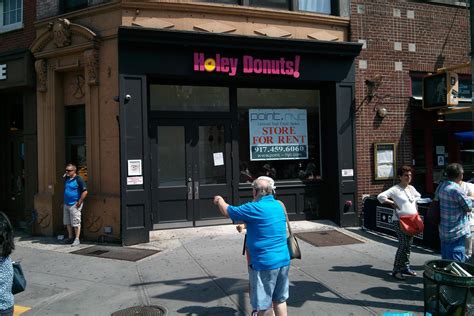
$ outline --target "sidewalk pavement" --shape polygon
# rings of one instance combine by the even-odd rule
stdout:
[[[234,225],[155,231],[151,232],[152,242],[133,247],[160,250],[158,254],[133,262],[77,255],[69,253],[80,248],[91,247],[94,243],[84,243],[77,247],[61,244],[53,238],[43,237],[16,237],[16,249],[12,256],[14,260],[21,262],[28,281],[27,290],[15,296],[15,304],[32,309],[21,315],[109,315],[114,312],[134,306],[153,305],[164,307],[170,315],[249,315],[251,311],[248,295],[248,276],[245,257],[242,253],[243,234],[237,233]],[[357,228],[342,229],[327,221],[300,221],[291,223],[294,232],[335,229],[363,241],[363,243],[329,247],[315,247],[303,241],[299,241],[303,256],[302,260],[292,260],[290,274],[290,297],[288,301],[288,315],[380,315],[387,311],[412,312],[417,315],[423,315],[423,286],[422,273],[424,261],[440,258],[436,253],[414,246],[412,250],[412,265],[418,276],[409,278],[405,281],[396,281],[390,274],[397,245],[396,239],[367,232]]]

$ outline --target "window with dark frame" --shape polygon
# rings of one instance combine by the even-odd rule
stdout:
[[[62,6],[62,11],[65,13],[81,9],[86,8],[88,5],[88,0],[65,0],[62,2],[63,8]]]
[[[218,3],[225,4],[230,4],[254,7],[258,7],[275,9],[295,11],[300,11],[309,12],[332,15],[336,15],[337,9],[337,5],[336,1],[326,0],[193,0],[196,2]]]
[[[21,27],[22,27],[23,18],[23,0],[0,0],[0,31],[5,30],[15,29]]]

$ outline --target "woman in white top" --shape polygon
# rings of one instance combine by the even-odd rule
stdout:
[[[412,168],[408,166],[403,166],[398,169],[397,174],[400,180],[400,183],[379,194],[377,198],[380,203],[391,205],[394,209],[392,218],[392,222],[399,241],[399,245],[396,254],[392,276],[400,280],[405,280],[404,274],[414,276],[416,276],[416,272],[411,269],[409,261],[413,236],[408,235],[401,231],[399,221],[400,215],[410,215],[417,214],[417,201],[421,196],[414,187],[410,185],[412,178]]]

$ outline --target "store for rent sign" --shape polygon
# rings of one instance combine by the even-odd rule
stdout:
[[[0,64],[0,80],[6,80],[7,78],[7,65],[5,64]]]
[[[244,74],[280,75],[291,76],[295,78],[300,78],[300,56],[296,55],[292,58],[288,58],[282,57],[274,59],[267,59],[257,58],[251,55],[244,55],[240,58],[236,57],[225,56],[218,53],[210,56],[200,52],[194,52],[194,72],[214,72],[226,74],[232,77],[236,75],[240,71]]]
[[[250,161],[267,160],[279,160],[308,159],[307,115],[306,109],[249,109],[249,116],[250,154]]]

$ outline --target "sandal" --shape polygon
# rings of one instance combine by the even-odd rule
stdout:
[[[406,280],[406,279],[401,272],[393,272],[392,274],[392,278],[393,277],[398,280]]]

